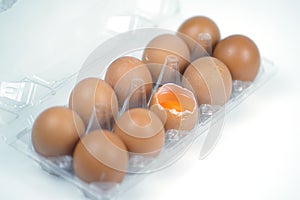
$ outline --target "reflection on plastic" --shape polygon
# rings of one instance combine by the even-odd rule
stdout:
[[[0,105],[6,104],[7,106],[20,107],[22,107],[21,108],[30,103],[30,101],[34,93],[35,89],[35,87],[34,83],[30,82],[6,82],[2,81],[4,82],[0,82]]]
[[[14,5],[17,0],[0,0],[0,13],[6,10],[7,10],[12,7],[13,3]]]
[[[218,106],[213,106],[205,104],[200,106],[200,120],[206,121],[210,119],[211,119],[210,124],[210,126],[206,135],[204,142],[202,145],[199,157],[199,159],[204,159],[213,150],[220,138],[222,133],[222,129],[224,124],[225,115],[225,111],[224,107]],[[213,117],[217,114],[218,117]]]
[[[209,56],[212,54],[212,39],[210,34],[206,33],[200,33],[198,36],[197,40],[195,43],[193,48],[191,52],[191,59],[192,61],[197,59],[198,58],[202,57]]]

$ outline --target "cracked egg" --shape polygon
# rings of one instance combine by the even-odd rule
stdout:
[[[157,114],[164,124],[165,129],[190,130],[194,128],[197,122],[198,116],[198,105],[195,97],[193,93],[189,90],[173,83],[169,83],[162,86],[156,91],[151,100],[150,108],[153,112]]]

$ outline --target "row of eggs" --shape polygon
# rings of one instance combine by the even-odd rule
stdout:
[[[232,88],[232,80],[253,81],[258,73],[260,62],[260,57],[258,49],[254,42],[246,36],[238,35],[232,35],[220,41],[220,32],[216,24],[209,18],[202,16],[197,16],[187,20],[179,27],[177,35],[168,34],[160,35],[150,41],[144,51],[142,60],[129,56],[120,57],[111,63],[106,72],[105,80],[94,78],[87,78],[76,84],[69,97],[69,107],[52,107],[42,112],[35,121],[32,130],[32,144],[37,153],[46,157],[52,157],[64,155],[72,155],[74,172],[77,177],[87,182],[103,181],[116,182],[122,182],[128,168],[129,152],[146,156],[157,156],[165,144],[165,131],[169,129],[190,130],[194,128],[198,119],[198,106],[202,104],[223,105],[229,100]],[[93,113],[99,126],[97,130],[87,130]],[[176,58],[175,67],[167,64],[165,59],[171,56]],[[136,90],[131,92],[133,80],[139,80]],[[204,38],[208,45],[204,46],[200,33],[206,34]],[[149,102],[147,106],[142,106],[136,102]],[[128,109],[121,112],[119,111],[127,103]],[[180,81],[173,81],[180,74]],[[195,51],[197,44],[201,51]],[[165,79],[162,83],[162,73]],[[130,104],[126,101],[130,98]]]

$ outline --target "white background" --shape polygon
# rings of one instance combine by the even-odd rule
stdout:
[[[222,1],[185,0],[181,2],[181,15],[165,20],[161,20],[160,27],[176,29],[184,18],[195,15],[206,15],[213,19],[218,25],[221,31],[222,37],[236,33],[247,35],[255,41],[259,47],[262,55],[272,60],[279,69],[276,75],[227,116],[222,138],[212,153],[204,160],[198,160],[200,140],[196,141],[188,152],[177,163],[166,169],[151,175],[123,195],[121,199],[203,199],[207,200],[232,199],[266,199],[279,200],[289,199],[293,200],[300,199],[300,130],[299,126],[300,78],[299,43],[300,29],[300,1],[236,1],[232,0]],[[26,75],[34,73],[39,74],[44,70],[53,72],[47,74],[48,78],[56,77],[71,70],[76,71],[89,53],[104,39],[97,23],[99,12],[111,12],[100,8],[107,2],[75,0],[49,1],[19,0],[11,9],[0,14],[0,74],[1,80],[17,80]],[[0,146],[0,199],[84,199],[83,195],[74,187],[63,180],[49,175],[40,169],[40,167],[21,153],[14,150],[1,141]],[[67,58],[65,66],[74,66],[74,69],[60,67],[48,69],[55,64],[63,61]]]

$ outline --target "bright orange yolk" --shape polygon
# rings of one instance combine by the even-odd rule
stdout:
[[[171,109],[175,109],[178,112],[182,112],[182,107],[178,100],[176,96],[173,92],[167,91],[169,92],[164,92],[158,95],[158,98],[157,96],[160,105],[166,109],[173,110]]]
[[[161,104],[164,108],[172,110],[170,109],[174,109],[178,112],[182,112],[181,106],[180,105],[178,101],[172,101],[168,102],[161,103]]]

